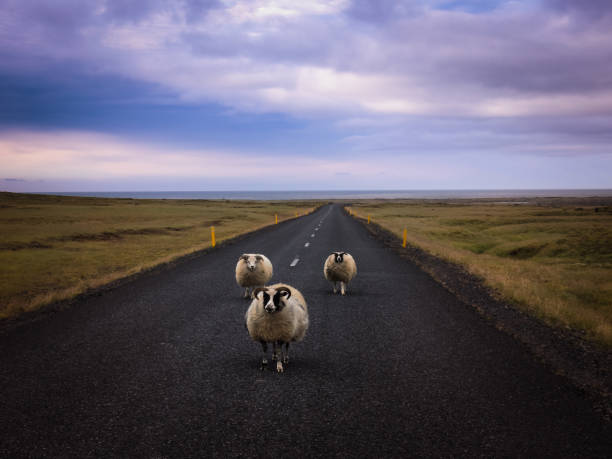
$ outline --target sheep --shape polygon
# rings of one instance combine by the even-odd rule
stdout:
[[[271,261],[265,256],[261,254],[243,254],[239,259],[237,263],[235,272],[238,285],[245,288],[244,298],[249,298],[249,288],[262,287],[269,281],[273,273],[273,267]]]
[[[333,293],[337,293],[337,282],[340,282],[340,290],[342,295],[345,295],[346,291],[346,287],[351,280],[357,273],[357,269],[355,260],[349,253],[343,252],[332,252],[325,261],[324,266],[324,274],[326,279],[332,283],[333,287]]]
[[[279,283],[266,287],[256,288],[253,292],[253,300],[245,315],[246,325],[250,337],[262,345],[263,355],[261,366],[262,370],[266,368],[268,343],[272,343],[273,347],[272,361],[276,361],[276,370],[280,373],[284,371],[283,364],[289,364],[289,343],[302,341],[308,328],[309,322],[307,304],[302,294],[295,288],[286,284]],[[285,344],[285,350],[283,354],[283,344]]]

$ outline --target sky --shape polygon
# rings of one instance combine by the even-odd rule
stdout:
[[[612,188],[612,1],[604,0],[140,0],[3,0],[0,10],[0,191],[329,190],[356,189],[513,189]]]

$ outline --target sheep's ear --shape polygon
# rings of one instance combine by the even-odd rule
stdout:
[[[291,293],[290,289],[284,286],[280,286],[282,287],[277,288],[277,292],[279,292],[279,294],[287,299],[288,299],[291,297]]]
[[[339,255],[343,255],[347,254],[347,252],[339,252]]]
[[[244,260],[244,261],[248,261],[248,256],[249,258],[248,254],[242,254],[240,258]]]
[[[263,261],[263,257],[260,255],[256,255],[256,257],[255,257],[257,261]]]
[[[257,298],[260,292],[265,292],[266,288],[262,287],[259,287],[254,290],[253,289],[252,296],[253,298]]]

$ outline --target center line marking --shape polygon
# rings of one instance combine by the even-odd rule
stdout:
[[[290,267],[292,267],[296,266],[299,261],[299,258],[296,258],[291,262]]]
[[[311,233],[311,237],[314,238],[315,236],[314,232],[312,235]]]
[[[310,243],[308,242],[306,243],[305,243],[304,247],[308,247]]]

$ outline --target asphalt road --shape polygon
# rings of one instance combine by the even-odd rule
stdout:
[[[538,363],[520,344],[496,329],[417,268],[384,247],[337,206],[327,206],[312,214],[265,230],[209,253],[183,262],[174,267],[146,274],[98,296],[87,297],[71,308],[0,334],[0,457],[228,457],[338,457],[491,456],[516,457],[612,457],[612,428],[595,413],[580,392]],[[305,341],[292,346],[292,360],[283,374],[259,370],[260,346],[248,338],[243,319],[248,305],[234,279],[234,267],[240,253],[261,251],[274,263],[274,281],[286,282],[300,289],[308,301],[311,325]],[[334,295],[322,272],[324,258],[334,249],[353,253],[359,267],[346,297]]]

